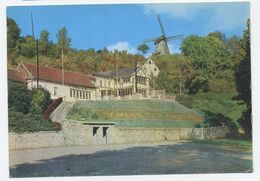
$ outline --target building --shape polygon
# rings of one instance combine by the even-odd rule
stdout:
[[[90,75],[86,75],[74,72],[64,71],[64,82],[62,79],[62,70],[58,69],[50,68],[49,67],[40,65],[39,68],[39,86],[49,91],[51,95],[51,98],[55,99],[61,97],[66,101],[83,100],[95,100],[96,96],[96,89],[94,85],[94,78]],[[35,64],[23,63],[19,63],[19,64],[16,70],[16,74],[12,73],[8,74],[8,77],[14,77],[19,71],[19,75],[23,77],[23,80],[25,80],[29,90],[37,87],[37,67]]]
[[[101,72],[94,73],[93,75],[95,78],[95,85],[101,94],[100,97],[103,98],[109,96],[116,96],[114,97],[121,96],[119,97],[131,96],[134,94],[141,94],[145,97],[149,97],[149,95],[150,87],[149,82],[152,76],[158,76],[159,72],[158,68],[151,59],[148,59],[144,65],[136,67],[123,68],[109,71]]]
[[[49,91],[52,99],[62,97],[64,101],[87,100],[99,100],[108,98],[132,96],[133,95],[141,95],[144,97],[149,97],[150,86],[149,82],[152,76],[158,76],[159,70],[158,68],[150,58],[144,65],[137,67],[122,68],[120,69],[102,72],[98,72],[91,75],[87,75],[75,72],[67,71],[62,72],[60,69],[50,68],[46,65],[47,66],[39,65],[39,86]],[[37,67],[35,64],[25,63],[19,63],[16,69],[8,69],[8,79],[25,84],[27,85],[28,89],[37,88]]]

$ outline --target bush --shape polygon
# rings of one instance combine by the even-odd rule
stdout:
[[[24,84],[17,83],[10,81],[8,81],[8,108],[11,110],[21,112],[25,114],[26,114],[29,112],[31,100],[31,93]]]
[[[53,131],[58,129],[53,128],[52,123],[48,121],[45,120],[42,115],[30,114],[31,113],[24,115],[22,112],[12,111],[10,109],[9,114],[9,131],[21,133],[24,132],[28,132],[47,131]]]
[[[31,93],[32,95],[31,105],[30,112],[35,114],[39,114],[43,112],[47,107],[50,101],[50,93],[46,90],[42,88],[38,89],[34,88]]]

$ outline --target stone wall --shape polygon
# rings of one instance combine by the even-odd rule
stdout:
[[[58,132],[49,132],[26,133],[21,134],[13,133],[9,133],[9,145],[10,149],[22,149],[46,147],[62,146],[69,145],[81,145],[104,144],[123,144],[142,143],[146,143],[166,141],[182,140],[197,139],[208,139],[221,138],[226,136],[229,132],[229,128],[227,127],[198,128],[130,128],[123,128],[115,127],[115,125],[107,123],[85,123],[77,121],[72,121],[64,120],[62,124],[62,130]]]
[[[62,132],[50,131],[41,131],[43,132],[29,133],[21,133],[23,134],[16,133],[12,133],[14,132],[9,133],[9,148],[12,149],[28,149],[44,147],[48,147],[63,146],[64,144],[64,137]]]
[[[221,138],[226,136],[229,132],[229,128],[227,127],[214,127],[210,128],[182,128],[178,129],[174,128],[150,128],[152,129],[144,128],[118,128],[117,130],[117,134],[118,136],[114,142],[119,143],[141,143],[150,142],[171,141],[177,140],[202,139],[208,139]]]

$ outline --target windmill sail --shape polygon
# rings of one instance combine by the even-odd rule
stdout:
[[[168,41],[169,41],[173,40],[178,39],[184,36],[183,34],[179,35],[169,36],[167,37],[165,33],[165,29],[164,28],[161,20],[159,15],[157,15],[157,17],[160,27],[162,34],[160,37],[156,38],[152,38],[144,40],[145,43],[150,42],[154,42],[155,46],[156,46],[155,51],[153,54],[170,54],[169,48],[168,45]]]

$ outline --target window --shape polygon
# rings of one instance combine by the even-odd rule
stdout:
[[[155,69],[154,67],[154,71],[157,71],[156,67]]]
[[[123,82],[130,82],[130,77],[123,77]]]
[[[151,64],[151,61],[149,61],[149,64]]]
[[[54,88],[54,96],[58,95],[57,94],[57,89],[59,88],[55,87]]]
[[[110,80],[108,83],[108,87],[110,87]]]
[[[72,97],[72,91],[74,90],[70,89],[70,97]]]
[[[102,88],[102,80],[100,80],[100,85]]]

